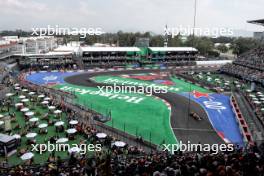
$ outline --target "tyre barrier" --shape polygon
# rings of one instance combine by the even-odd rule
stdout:
[[[236,119],[239,125],[240,131],[243,136],[244,141],[245,143],[250,145],[254,145],[254,143],[251,132],[250,131],[246,121],[245,121],[244,117],[241,112],[236,100],[234,96],[232,94],[230,98],[230,103],[232,107],[234,114],[235,112]]]

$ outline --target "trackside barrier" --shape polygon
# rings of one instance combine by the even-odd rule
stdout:
[[[245,120],[241,112],[234,96],[232,94],[230,98],[230,103],[232,107],[234,114],[235,112],[237,122],[238,122],[241,134],[243,135],[244,142],[250,144],[250,145],[254,145],[254,143],[251,133]]]
[[[155,69],[153,68],[144,67],[128,68],[121,68],[117,67],[109,68],[105,68],[93,67],[95,68],[85,69],[81,69],[83,70],[78,69],[68,70],[69,69],[51,70],[36,70],[38,71],[30,70],[26,72],[29,74],[31,74],[41,72],[43,73],[48,72],[83,72],[98,72],[115,71],[132,70],[144,70]],[[188,69],[196,70],[197,69],[208,69],[212,68],[217,69],[218,67],[219,66],[214,66],[200,65],[197,65],[193,66],[173,66],[165,67],[165,69],[175,69],[180,71],[183,70],[188,71]],[[157,69],[159,70],[160,68],[158,67]]]

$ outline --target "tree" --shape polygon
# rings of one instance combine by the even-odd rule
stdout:
[[[150,38],[150,46],[155,47],[159,46],[163,46],[164,44],[164,39],[162,35],[156,35]]]
[[[221,37],[213,38],[211,39],[213,43],[231,43],[236,39],[233,37],[219,36]]]
[[[188,40],[184,43],[188,46],[195,47],[200,53],[204,55],[208,55],[209,51],[212,51],[213,49],[213,45],[214,47],[213,43],[209,37],[202,37],[190,36],[186,39]]]
[[[231,43],[231,49],[233,50],[233,54],[239,55],[248,51],[255,48],[260,46],[261,45],[260,42],[252,38],[246,38],[240,37],[236,39]]]
[[[221,44],[217,46],[216,49],[220,51],[222,53],[226,53],[228,51],[228,47],[224,44]]]
[[[170,36],[169,35],[168,42],[168,46],[171,47],[177,47],[182,46],[183,42],[182,44],[181,36],[179,35],[175,36],[173,38]]]

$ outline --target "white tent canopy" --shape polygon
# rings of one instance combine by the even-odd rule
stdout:
[[[211,61],[196,61],[197,65],[202,66],[206,66],[219,65],[223,65],[228,63],[232,63],[234,61],[230,60],[213,60]]]
[[[72,46],[66,45],[62,45],[57,48],[53,50],[55,51],[53,52],[72,52],[70,53],[78,52],[79,48],[79,46]]]
[[[191,52],[189,51],[197,52],[198,50],[192,47],[149,47],[150,50],[154,52]]]
[[[81,47],[82,52],[139,52],[140,50],[139,48],[135,47]]]

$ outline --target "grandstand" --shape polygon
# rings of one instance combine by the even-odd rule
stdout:
[[[191,65],[195,65],[195,62],[193,61],[196,61],[198,57],[197,56],[198,52],[195,48],[187,47],[149,47],[148,49],[149,59],[152,63],[163,64],[169,66],[176,66]]]
[[[102,68],[119,67],[133,67],[157,65],[170,66],[191,66],[197,65],[197,61],[203,61],[203,57],[198,57],[199,52],[195,48],[187,47],[144,47],[140,48],[136,47],[115,47],[103,46],[105,47],[88,46],[72,45],[71,43],[66,45],[57,46],[56,41],[57,39],[53,37],[33,37],[25,38],[13,36],[9,37],[3,37],[1,48],[1,60],[6,63],[13,64],[18,63],[21,68],[25,69],[30,67],[36,70],[40,67],[43,69],[60,69],[60,67],[71,68],[78,66],[80,68],[89,68],[98,67]],[[4,44],[4,41],[9,44]]]
[[[260,19],[258,20],[251,20],[247,22],[250,23],[264,26],[264,19]]]
[[[139,48],[135,47],[82,47],[81,50],[82,54],[82,58],[81,58],[86,68],[93,67],[104,67],[121,66],[125,66],[131,64],[137,64],[137,63],[140,59],[140,55],[141,51]]]
[[[241,101],[245,101],[252,117],[248,117],[247,121],[251,124],[250,129],[254,135],[257,140],[263,140],[263,135],[264,118],[263,120],[264,113],[264,109],[262,103],[257,102],[262,100],[260,93],[263,91],[264,81],[264,72],[263,68],[264,64],[264,50],[263,45],[259,47],[251,50],[239,56],[232,62],[234,63],[229,63],[220,68],[220,72],[239,79],[244,85],[248,85],[248,88],[244,88],[244,90],[239,87],[235,89],[239,96],[244,100]],[[247,22],[260,25],[264,24],[263,20],[255,20]]]
[[[264,85],[263,73],[264,53],[264,49],[263,47],[259,47],[249,51],[248,52],[241,55],[232,63],[234,64],[229,64],[223,67],[221,70],[222,71],[229,74],[239,77],[248,81],[259,83],[259,84]],[[262,19],[260,20],[252,20],[247,22],[250,23],[259,25],[263,26],[264,24],[264,20]]]
[[[46,54],[29,54],[19,55],[18,64],[19,65],[21,69],[32,68],[37,69],[39,69],[37,68],[46,70],[49,69],[60,69],[60,67],[67,68],[74,68],[72,67],[76,66],[76,62],[74,61],[73,54],[70,52],[50,52]]]

